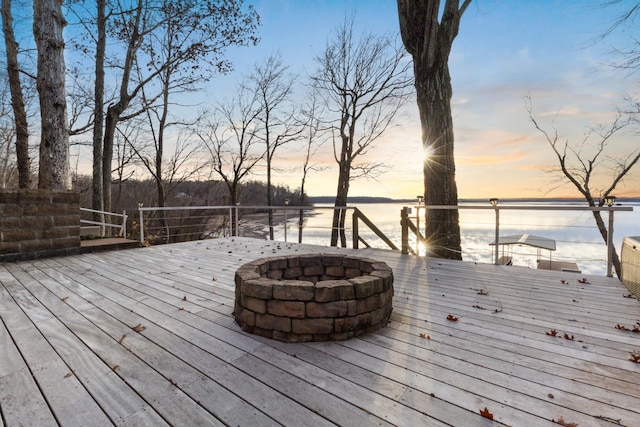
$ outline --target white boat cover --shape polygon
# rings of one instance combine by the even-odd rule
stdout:
[[[498,243],[500,245],[525,245],[537,248],[544,249],[552,251],[556,251],[556,244],[555,240],[549,238],[527,234],[523,234],[519,235],[514,235],[500,236]],[[495,240],[490,243],[490,245],[496,245]]]

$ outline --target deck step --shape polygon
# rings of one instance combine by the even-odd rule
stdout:
[[[101,238],[99,239],[81,240],[81,248],[83,253],[113,250],[130,249],[139,247],[139,241],[123,238]]]

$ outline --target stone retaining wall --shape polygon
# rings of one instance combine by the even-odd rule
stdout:
[[[0,194],[0,261],[10,261],[20,259],[29,259],[55,255],[61,255],[80,252],[80,244],[79,192],[61,192],[45,190],[20,190],[6,191],[2,190]]]
[[[342,255],[326,254],[310,254],[260,259],[243,265],[236,271],[235,280],[236,287],[235,318],[244,331],[285,342],[296,342],[338,340],[345,340],[386,326],[392,310],[393,282],[393,272],[385,263],[375,260]]]

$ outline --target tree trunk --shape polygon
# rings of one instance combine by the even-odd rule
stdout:
[[[18,47],[13,30],[13,20],[11,10],[11,0],[2,0],[2,13],[3,29],[5,40],[6,52],[7,70],[16,130],[16,150],[18,174],[18,182],[19,188],[29,188],[31,185],[31,178],[30,163],[28,149],[28,124],[21,83],[19,73],[19,67],[17,55]]]
[[[140,46],[140,38],[142,37],[139,32],[140,25],[144,8],[144,2],[141,0],[137,0],[134,15],[134,17],[131,30],[132,34],[128,42],[124,63],[122,67],[122,76],[120,81],[119,98],[117,103],[111,105],[107,108],[104,132],[103,148],[102,153],[102,180],[103,202],[104,210],[110,212],[112,207],[111,204],[111,180],[113,149],[116,127],[122,114],[128,106],[131,100],[131,96],[129,93],[129,82],[135,59],[136,53]]]
[[[97,36],[96,50],[94,98],[94,116],[93,139],[93,164],[92,168],[93,172],[92,189],[92,209],[104,212],[103,183],[102,165],[103,157],[102,147],[104,131],[104,81],[105,77],[104,66],[106,42],[106,18],[105,14],[106,0],[97,0]],[[104,214],[94,213],[94,221],[104,222]],[[101,236],[105,235],[104,227],[101,227]]]
[[[39,181],[38,188],[43,189],[66,190],[70,189],[69,168],[69,141],[67,117],[65,83],[66,72],[64,57],[64,40],[62,36],[62,30],[66,23],[62,14],[62,3],[58,0],[34,0],[34,21],[33,26],[38,54],[37,75],[37,87],[40,101],[41,123],[41,131]]]
[[[298,243],[302,243],[303,239],[304,212],[304,210],[300,208],[299,212],[298,225]],[[299,206],[304,206],[305,185],[307,169],[306,168],[306,163],[304,168],[303,166],[303,174],[300,189]]]
[[[422,129],[422,138],[424,154],[423,170],[426,205],[458,205],[457,187],[455,179],[454,139],[450,100],[453,95],[447,62],[436,60],[433,69],[421,69],[420,64],[415,64],[417,98]],[[430,246],[428,250],[431,255],[442,258],[461,259],[461,248],[458,210],[427,209],[425,234]]]
[[[237,183],[232,183],[232,185],[228,186],[229,193],[230,199],[230,206],[232,206],[231,212],[231,216],[230,220],[231,222],[231,236],[238,236],[237,224],[238,216],[238,211],[237,207],[238,203],[238,188]]]
[[[339,171],[338,184],[334,206],[336,208],[333,215],[331,241],[331,246],[337,246],[338,238],[340,238],[341,247],[346,247],[346,235],[345,231],[346,213],[347,200],[350,181],[350,169],[349,164],[344,158],[339,163],[340,167]]]
[[[401,36],[406,49],[412,56],[414,64],[415,85],[422,130],[422,140],[425,157],[423,167],[426,205],[458,205],[457,188],[455,180],[454,142],[451,108],[452,89],[448,65],[448,60],[453,42],[458,33],[460,20],[472,0],[446,0],[443,7],[438,1],[414,0],[397,0]],[[461,259],[460,230],[458,220],[458,210],[427,210],[425,235],[430,246],[427,250],[434,256],[453,259]]]
[[[273,203],[272,200],[272,194],[271,171],[271,156],[269,151],[270,149],[268,142],[267,145],[267,205],[269,208],[268,213],[269,240],[274,240],[274,224],[273,211],[271,207]]]
[[[595,219],[598,229],[601,235],[605,242],[608,242],[608,230],[602,217],[600,211],[593,211],[593,215]],[[620,279],[621,276],[621,266],[619,257],[616,250],[614,245],[612,253],[612,263],[615,270],[616,274]]]
[[[111,212],[111,191],[113,147],[115,136],[116,127],[119,120],[120,115],[124,109],[121,109],[120,104],[110,105],[107,109],[104,132],[104,136],[102,154],[102,178],[103,208],[106,212]]]

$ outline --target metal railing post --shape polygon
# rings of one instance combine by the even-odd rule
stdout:
[[[614,211],[610,209],[608,218],[609,222],[607,234],[607,277],[612,277],[613,250],[613,238],[614,216]]]
[[[499,228],[500,224],[499,213],[499,208],[496,204],[495,209],[495,245],[494,264],[498,265],[499,261]]]
[[[284,212],[284,241],[287,242],[287,210],[285,207]]]
[[[418,203],[416,215],[416,255],[420,256],[420,234],[420,203]],[[425,249],[425,253],[426,255],[426,251]]]
[[[144,224],[143,211],[140,207],[139,212],[139,217],[140,237],[140,242],[141,244],[144,243]]]
[[[239,228],[238,227],[239,223],[238,218],[238,205],[234,206],[235,217],[234,218],[234,228],[235,233],[232,233],[233,236],[237,236],[239,232]]]

